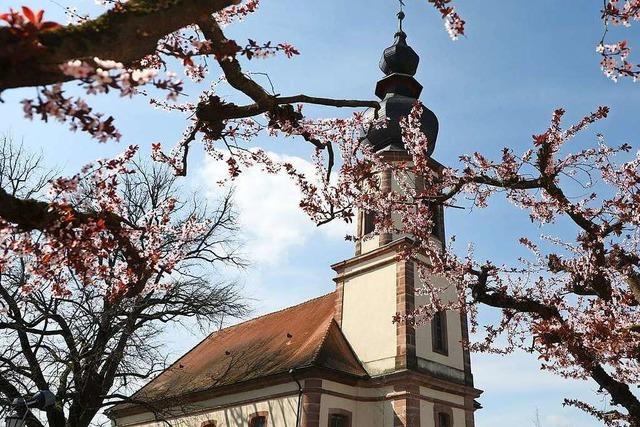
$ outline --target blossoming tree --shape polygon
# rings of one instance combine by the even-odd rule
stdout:
[[[75,178],[73,184],[59,179],[50,184],[51,173],[47,173],[41,157],[31,155],[21,147],[3,138],[0,142],[0,184],[13,196],[27,198],[38,196],[54,215],[73,216],[72,211],[115,213],[132,229],[126,236],[126,244],[107,231],[106,220],[83,218],[84,226],[75,225],[69,217],[63,230],[57,229],[55,239],[37,230],[16,229],[3,224],[0,281],[0,418],[11,411],[11,402],[36,390],[49,389],[55,393],[56,404],[43,412],[41,419],[30,413],[25,421],[29,427],[95,425],[98,413],[117,403],[128,402],[132,388],[166,368],[160,337],[166,324],[190,319],[205,329],[218,326],[225,318],[244,315],[246,309],[234,283],[221,281],[212,274],[211,267],[244,263],[237,253],[236,224],[229,194],[218,205],[207,207],[203,201],[188,202],[175,176],[164,166],[135,162],[128,165],[129,172],[114,181],[114,174],[119,175],[118,161],[109,164],[112,173],[99,169],[87,170],[88,179]],[[138,289],[123,288],[122,279],[135,277]],[[146,264],[132,263],[127,252],[145,259]],[[162,408],[149,407],[161,417]],[[66,210],[58,203],[64,197]]]
[[[155,106],[188,114],[183,138],[170,150],[153,143],[153,158],[172,166],[177,175],[187,175],[190,149],[199,141],[210,155],[227,163],[230,180],[251,166],[288,174],[302,189],[301,207],[319,224],[334,220],[351,220],[358,208],[374,212],[378,232],[410,233],[415,240],[404,256],[427,255],[432,262],[421,270],[430,304],[394,321],[419,323],[444,307],[467,311],[474,327],[485,330],[485,340],[469,344],[479,351],[512,351],[518,348],[539,354],[545,368],[567,378],[592,378],[611,402],[610,410],[601,411],[585,402],[566,400],[610,425],[640,426],[640,401],[631,388],[640,374],[640,325],[637,308],[640,301],[639,211],[640,157],[629,155],[630,146],[610,147],[602,140],[598,146],[571,154],[565,144],[590,124],[607,116],[606,106],[567,128],[562,126],[563,109],[555,110],[549,128],[533,137],[531,150],[518,154],[505,147],[498,162],[479,152],[461,157],[461,167],[432,170],[428,139],[419,131],[420,105],[402,123],[403,141],[413,161],[391,165],[381,161],[359,136],[368,126],[385,126],[356,112],[351,119],[310,120],[303,115],[303,104],[377,110],[379,103],[367,100],[331,99],[304,94],[288,96],[273,93],[254,80],[244,70],[246,60],[280,54],[290,57],[299,53],[290,43],[230,40],[223,30],[259,8],[258,0],[176,0],[160,2],[146,0],[106,1],[107,11],[96,18],[82,18],[77,25],[63,26],[43,20],[43,12],[13,9],[0,17],[6,24],[0,28],[0,90],[38,86],[39,96],[21,103],[27,117],[67,122],[72,130],[87,132],[102,143],[121,137],[113,118],[96,113],[86,100],[65,94],[64,82],[79,81],[89,95],[115,91],[127,98],[148,90],[165,92],[167,101],[154,101]],[[153,236],[157,229],[140,230],[125,220],[112,186],[124,172],[133,148],[124,157],[95,165],[74,178],[54,180],[55,196],[48,202],[21,199],[0,188],[0,216],[5,254],[17,250],[34,252],[53,268],[35,271],[36,285],[53,280],[50,274],[63,274],[61,264],[83,274],[89,284],[94,281],[105,252],[116,246],[126,255],[110,291],[114,298],[131,298],[141,293],[150,274],[169,270],[184,255],[178,251],[169,263],[159,262],[152,249],[136,246],[134,238],[142,232]],[[532,258],[513,265],[498,265],[431,245],[432,206],[469,198],[475,206],[484,207],[497,192],[528,212],[531,220],[542,225],[563,217],[572,221],[576,237],[571,241],[549,238],[538,243],[523,238],[520,242],[532,252]],[[613,79],[639,77],[640,69],[630,61],[630,43],[607,40],[609,25],[628,26],[640,17],[640,0],[605,0],[602,12],[603,35],[596,47],[604,74]],[[305,176],[288,163],[276,162],[260,149],[248,149],[248,143],[261,133],[300,138],[315,147],[316,176]],[[177,103],[184,88],[176,73],[161,71],[181,68],[194,80],[206,79],[211,67],[212,59],[224,75],[193,103]],[[465,33],[465,23],[450,0],[430,0],[454,40]],[[80,182],[88,179],[101,193],[92,209],[78,209],[69,203]],[[446,276],[459,291],[456,301],[442,301],[426,277],[434,273]],[[478,304],[495,308],[503,315],[497,324],[478,325],[475,313]],[[217,84],[225,84],[252,100],[241,106],[219,95]],[[390,169],[403,191],[383,192],[378,181],[379,173]],[[586,196],[574,197],[567,179],[591,190]],[[34,243],[26,232],[39,230],[45,238]],[[420,191],[410,182],[416,175],[425,179]],[[401,221],[390,221],[387,212],[396,212]],[[498,347],[498,337],[506,337],[507,346]]]

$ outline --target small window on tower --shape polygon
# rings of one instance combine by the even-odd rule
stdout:
[[[349,427],[348,424],[348,419],[346,415],[336,414],[332,414],[330,418],[330,420],[329,427]]]
[[[440,311],[433,316],[432,323],[432,347],[434,352],[439,353],[444,355],[448,355],[448,344],[446,322],[446,311]]]
[[[252,416],[250,420],[249,427],[266,427],[266,416],[260,415],[256,415],[258,416]]]
[[[343,409],[335,408],[333,409],[329,409],[328,423],[328,427],[351,427],[351,416],[352,416],[351,412]]]
[[[366,235],[374,232],[375,230],[375,215],[374,213],[369,211],[365,211],[363,217],[363,235]]]
[[[439,204],[430,204],[430,208],[433,216],[433,224],[432,235],[438,239],[443,240],[444,236],[443,222],[444,210],[443,206]]]
[[[448,413],[439,412],[437,417],[438,423],[437,427],[451,427],[451,419]]]

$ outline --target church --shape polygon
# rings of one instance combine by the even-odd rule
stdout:
[[[357,223],[358,236],[368,238],[357,241],[353,257],[330,266],[335,270],[335,292],[214,332],[132,396],[132,402],[115,406],[108,413],[115,427],[160,427],[164,425],[204,427],[474,427],[474,410],[481,406],[475,400],[482,392],[474,387],[469,352],[461,343],[468,339],[467,319],[463,313],[452,311],[438,313],[428,324],[418,327],[405,323],[392,323],[393,315],[409,312],[428,298],[414,292],[419,286],[416,265],[420,260],[402,260],[397,256],[405,245],[411,243],[411,235],[375,234],[371,217],[360,211]],[[403,146],[398,120],[409,113],[423,88],[415,78],[419,57],[407,43],[401,24],[393,44],[384,51],[380,66],[385,75],[377,84],[375,93],[381,100],[379,114],[387,117],[389,127],[371,130],[365,137],[385,162],[411,161]],[[438,121],[434,113],[425,108],[421,127],[434,148],[438,130]],[[440,208],[433,239],[441,243],[444,238],[444,210]],[[393,191],[394,183],[390,173],[381,177],[382,190]],[[448,282],[435,276],[432,282],[447,289]],[[442,166],[433,159],[433,168],[436,172]],[[400,11],[400,24],[404,16]]]

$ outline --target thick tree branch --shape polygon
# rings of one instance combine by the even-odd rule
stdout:
[[[254,101],[261,107],[269,109],[276,105],[273,102],[273,97],[256,82],[245,75],[242,70],[239,62],[235,56],[235,52],[230,53],[228,48],[230,41],[225,36],[216,20],[209,16],[203,16],[198,23],[201,30],[207,40],[211,41],[213,52],[226,77],[228,83],[234,88],[242,92]]]
[[[528,313],[534,316],[547,320],[553,320],[562,321],[562,318],[557,308],[526,297],[517,297],[510,295],[505,291],[493,289],[488,286],[488,282],[492,268],[490,267],[483,267],[479,270],[469,270],[469,273],[477,277],[476,282],[471,286],[472,296],[476,301],[495,308],[508,309],[523,313]]]
[[[38,33],[38,39],[43,48],[33,49],[33,40],[26,40],[15,37],[7,27],[0,28],[0,91],[12,88],[44,85],[73,80],[60,71],[59,65],[74,59],[82,59],[91,60],[95,57],[118,61],[130,66],[146,56],[155,52],[158,40],[165,36],[229,6],[240,3],[240,0],[173,0],[165,2],[159,2],[155,0],[132,0],[112,9],[97,18],[75,26],[71,25],[55,30]]]
[[[332,99],[330,98],[315,97],[301,94],[301,95],[282,97],[276,97],[276,101],[280,104],[291,104],[302,103],[327,106],[342,108],[342,107],[355,108],[370,108],[379,109],[380,105],[377,101],[355,100]]]

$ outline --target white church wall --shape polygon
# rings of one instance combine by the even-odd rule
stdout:
[[[431,402],[422,400],[420,403],[420,421],[421,427],[435,427],[434,410],[434,404]]]
[[[327,380],[323,380],[322,387],[325,390],[329,392],[338,393],[349,396],[354,396],[360,398],[375,398],[394,392],[393,387],[389,386],[387,387],[360,387],[352,386]]]
[[[215,421],[218,426],[233,427],[247,427],[250,415],[259,412],[267,412],[268,425],[282,427],[295,427],[298,401],[298,387],[294,382],[286,384],[278,385],[240,393],[231,394],[174,408],[171,412],[173,416],[168,418],[173,427],[200,427],[205,421]],[[117,419],[116,425],[124,427],[164,427],[168,424],[161,421],[157,421],[151,412],[128,416]]]
[[[323,389],[332,392],[340,393],[342,397],[330,394],[323,394],[321,400],[320,426],[327,426],[329,413],[333,409],[342,409],[352,413],[352,427],[392,427],[394,423],[394,413],[392,400],[374,401],[361,401],[366,397],[381,397],[393,394],[393,387],[373,388],[366,388],[352,387],[323,380]],[[420,401],[420,427],[435,427],[434,408],[434,402],[450,407],[453,418],[453,427],[465,427],[465,413],[461,408],[464,404],[464,398],[459,395],[435,390],[425,387],[420,387],[420,393],[423,397]]]
[[[322,395],[321,402],[320,426],[327,426],[329,421],[328,417],[331,409],[342,409],[351,412],[352,416],[352,427],[382,427],[393,426],[393,410],[390,401],[368,402],[360,402],[345,398],[329,395]]]
[[[434,409],[435,405],[431,402],[427,401],[421,401],[420,406],[420,427],[436,427],[435,422]],[[453,418],[451,427],[466,427],[465,413],[464,410],[456,408],[452,408],[452,412]]]
[[[453,405],[464,406],[464,397],[460,395],[455,394],[432,389],[427,387],[420,387],[420,394],[430,399],[447,402],[453,404]]]
[[[349,341],[356,354],[371,375],[395,369],[396,339],[396,326],[391,320],[396,311],[396,268],[395,264],[389,264],[345,280],[344,287],[342,330]]]
[[[418,358],[433,361],[459,370],[464,371],[463,348],[461,344],[462,338],[461,319],[458,311],[447,311],[447,320],[448,355],[443,355],[432,351],[432,341],[431,326],[430,321],[416,328],[416,353]],[[456,293],[455,288],[448,283],[446,279],[440,276],[433,276],[431,279],[433,284],[440,288],[449,288],[443,293],[444,298],[450,300],[456,297]],[[420,295],[416,295],[415,300],[416,307],[428,303],[428,296]],[[420,279],[416,268],[415,274],[416,282]]]
[[[361,241],[361,253],[364,254],[372,251],[379,248],[380,246],[380,240],[379,235],[374,235],[370,237]]]
[[[354,397],[356,408],[354,415],[357,414],[358,422],[353,424],[353,427],[365,427],[369,425],[376,426],[393,426],[393,409],[391,401],[364,401],[370,399],[379,399],[394,393],[394,389],[392,386],[376,387],[357,387],[334,382],[323,379],[323,388],[329,392],[338,393],[344,396]],[[326,399],[321,402],[323,410],[327,411],[331,409],[330,404],[332,402],[328,395],[323,395],[322,399]]]
[[[369,426],[376,427],[385,427],[394,425],[394,413],[392,401],[381,401],[379,402],[358,402],[357,409],[357,424],[354,424],[353,427],[365,427]]]
[[[460,396],[436,391],[422,387],[420,389],[421,394],[437,401],[441,405],[445,404],[442,402],[448,402],[454,404],[450,407],[453,418],[451,427],[466,427],[465,411],[458,406],[464,405],[464,398]],[[434,415],[435,406],[434,402],[427,400],[421,400],[420,405],[420,427],[435,427],[435,413]]]
[[[326,380],[323,380],[323,389],[330,393],[340,394],[340,396],[329,394],[323,394],[321,400],[321,407],[320,426],[324,426],[328,425],[328,415],[331,409],[343,409],[352,412],[352,427],[384,427],[393,426],[393,409],[391,400],[383,401],[365,401],[365,399],[371,399],[382,398],[395,392],[391,386],[375,388],[369,387],[359,387],[347,385]]]
[[[453,423],[452,427],[465,427],[466,425],[465,415],[465,411],[461,409],[455,408],[453,410]]]
[[[363,259],[358,262],[347,265],[341,273],[343,275],[353,275],[362,272],[362,274],[366,274],[367,270],[378,265],[395,262],[395,253],[387,251],[387,252],[375,256],[371,256],[367,259]]]

